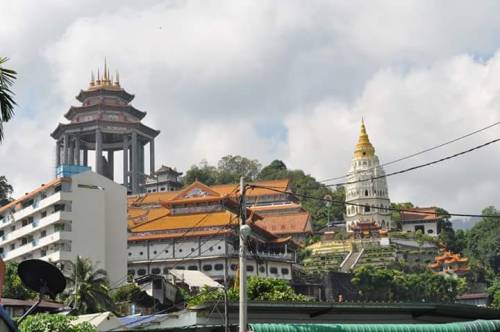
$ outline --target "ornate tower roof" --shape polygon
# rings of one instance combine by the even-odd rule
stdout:
[[[369,139],[365,126],[364,121],[363,119],[361,123],[361,128],[359,138],[354,153],[355,158],[358,159],[366,157],[372,157],[374,156],[375,150]]]

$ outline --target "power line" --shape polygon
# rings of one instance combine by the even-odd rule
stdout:
[[[496,142],[500,141],[500,138],[498,138],[493,140],[458,153],[436,160],[423,164],[422,164],[405,169],[378,176],[370,177],[371,178],[362,179],[354,181],[343,182],[332,184],[327,184],[324,186],[332,187],[337,186],[341,186],[363,182],[376,180],[377,179],[384,178],[395,175],[404,173],[418,169],[436,164],[465,154],[469,153],[487,146]]]
[[[288,191],[278,190],[271,187],[262,186],[256,185],[249,185],[256,188],[261,188],[266,189],[280,193],[292,195],[298,198],[299,197],[321,201],[328,202],[339,205],[348,205],[362,207],[366,207],[375,208],[381,210],[401,212],[407,212],[414,213],[415,211],[411,209],[401,209],[389,207],[374,207],[370,205],[354,203],[336,200],[326,199],[303,194],[299,194]],[[494,215],[472,214],[454,213],[447,212],[444,216],[466,217],[487,218],[500,218],[500,215]],[[433,212],[422,211],[418,211],[418,213],[433,215],[437,214]]]
[[[397,163],[398,162],[406,160],[425,153],[453,143],[463,139],[491,128],[500,124],[500,121],[499,121],[492,124],[464,135],[448,141],[443,143],[420,151],[394,160],[381,164],[380,167],[382,167]],[[347,175],[341,175],[343,176],[334,177],[325,179],[317,182],[325,182],[342,179],[347,177]],[[373,167],[365,171],[369,171],[374,169],[377,167]]]

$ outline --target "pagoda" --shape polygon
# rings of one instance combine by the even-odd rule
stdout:
[[[468,258],[462,256],[458,253],[454,253],[450,251],[444,250],[441,255],[435,257],[435,262],[429,265],[429,266],[434,273],[443,274],[454,274],[458,276],[462,276],[471,271],[468,265]]]
[[[56,164],[58,168],[72,166],[88,166],[89,156],[89,150],[95,157],[94,171],[109,178],[114,180],[114,152],[123,151],[123,185],[127,188],[129,193],[137,194],[144,191],[145,173],[145,146],[149,145],[150,169],[150,174],[154,174],[155,162],[154,140],[160,132],[141,123],[146,114],[130,105],[135,95],[130,94],[121,87],[118,72],[113,80],[105,60],[103,74],[97,73],[97,80],[92,73],[88,88],[80,91],[76,99],[81,102],[81,106],[71,106],[64,116],[71,122],[66,124],[59,123],[57,127],[50,135],[56,140]]]
[[[376,234],[389,229],[391,214],[387,183],[384,177],[385,173],[380,163],[378,158],[375,154],[375,150],[369,139],[363,119],[358,142],[355,149],[350,169],[347,175],[347,184],[345,185],[346,201],[346,230],[349,232],[360,232],[364,234]]]

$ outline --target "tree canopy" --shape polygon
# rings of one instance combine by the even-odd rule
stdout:
[[[301,294],[297,294],[285,280],[257,277],[252,276],[248,278],[247,290],[248,294],[248,301],[291,302],[301,302],[308,301],[308,298]],[[205,303],[216,302],[223,299],[224,295],[223,291],[219,289],[213,289],[205,287],[200,290],[200,292],[187,300],[188,306],[193,306]],[[228,296],[231,301],[237,301],[239,297],[239,290],[232,288],[228,290]]]
[[[66,291],[66,304],[73,308],[72,312],[76,314],[87,314],[114,309],[114,304],[109,294],[109,283],[106,271],[102,269],[96,269],[89,259],[77,256],[76,260],[71,263],[71,273],[66,277],[68,284]]]
[[[257,160],[253,160],[237,155],[228,155],[221,158],[218,163],[217,167],[209,165],[206,160],[201,161],[199,165],[194,165],[185,173],[184,182],[187,185],[192,183],[196,180],[200,181],[207,185],[234,183],[239,182],[241,176],[245,177],[245,181],[251,181],[255,180],[261,168],[261,164]]]
[[[18,264],[12,261],[6,262],[6,267],[4,283],[3,293],[2,297],[9,298],[25,300],[30,299],[34,299],[38,296],[36,293],[26,288],[23,284],[20,278],[17,273]]]
[[[14,99],[14,94],[11,88],[14,83],[17,74],[14,70],[10,69],[4,67],[4,63],[8,61],[8,58],[4,57],[0,57],[0,143],[4,137],[3,127],[3,123],[7,122],[11,119],[14,114],[14,107],[16,103]]]
[[[477,261],[482,265],[488,268],[493,274],[500,274],[500,218],[484,217],[481,221],[474,225],[466,234],[466,255]],[[495,209],[495,207],[490,206],[482,211],[482,215],[487,215],[500,216],[500,211]]]
[[[362,266],[354,271],[352,282],[360,291],[361,295],[365,300],[372,301],[429,302],[440,302],[451,303],[455,301],[456,296],[465,291],[465,279],[449,277],[433,273],[427,270],[416,273],[405,273],[401,271],[371,266]]]
[[[13,187],[9,184],[5,176],[0,176],[0,207],[7,204],[8,203],[12,200],[11,195],[13,191]]]
[[[29,316],[20,324],[19,329],[22,332],[46,332],[48,331],[53,332],[97,332],[97,329],[87,322],[72,324],[72,322],[77,317],[54,314],[41,313]]]
[[[229,155],[221,158],[218,163],[217,167],[210,165],[204,160],[198,165],[193,165],[186,173],[184,180],[185,184],[193,183],[196,179],[208,185],[231,183],[238,183],[241,176],[245,176],[245,181],[283,179],[285,178],[290,179],[291,188],[292,192],[296,194],[304,209],[311,213],[313,220],[313,228],[318,229],[326,225],[328,220],[332,221],[336,219],[342,220],[345,209],[343,204],[337,202],[345,202],[345,196],[343,188],[338,189],[333,191],[328,187],[318,181],[310,175],[306,174],[301,170],[289,170],[284,162],[276,159],[262,169],[259,161],[239,156]],[[326,200],[333,202],[329,204]]]

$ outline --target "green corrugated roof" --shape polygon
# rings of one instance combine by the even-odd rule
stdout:
[[[490,332],[500,331],[500,320],[477,320],[475,321],[440,324],[250,324],[251,331],[256,332],[401,332]]]

